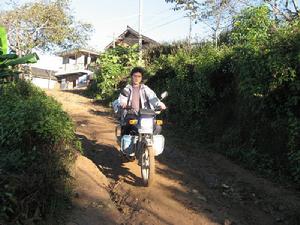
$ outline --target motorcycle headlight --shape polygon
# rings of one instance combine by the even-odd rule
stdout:
[[[144,130],[153,130],[153,118],[142,118],[141,121],[141,129]]]

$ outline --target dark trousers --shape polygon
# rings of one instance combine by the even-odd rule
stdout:
[[[132,135],[136,135],[138,134],[138,130],[136,126],[132,125],[126,125],[121,127],[121,135],[127,135],[131,134]],[[162,126],[158,125],[156,125],[155,123],[154,128],[153,134],[156,135],[160,134],[162,130]]]

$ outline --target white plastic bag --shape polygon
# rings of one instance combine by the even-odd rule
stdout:
[[[163,152],[165,144],[165,139],[163,135],[153,135],[153,147],[155,155],[156,156],[160,155]]]

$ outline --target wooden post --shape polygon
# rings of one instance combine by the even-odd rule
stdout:
[[[142,3],[143,0],[139,0],[139,63],[141,66],[142,62],[142,5],[143,1]]]

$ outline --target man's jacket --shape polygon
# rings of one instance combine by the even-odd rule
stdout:
[[[159,105],[160,101],[153,90],[152,90],[147,86],[143,84],[141,84],[140,89],[140,107],[143,109],[153,109]],[[118,99],[113,102],[113,107],[115,112],[117,113],[119,110],[121,104],[126,103],[127,106],[131,106],[132,98],[132,85],[127,85],[121,92]]]

